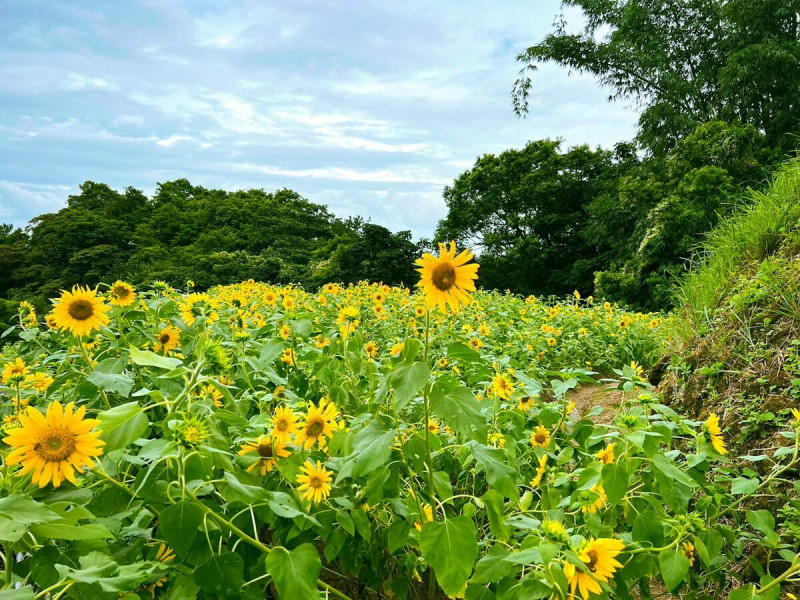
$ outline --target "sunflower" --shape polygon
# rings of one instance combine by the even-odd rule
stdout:
[[[484,345],[484,343],[480,338],[474,337],[470,339],[468,343],[470,347],[474,350],[478,350],[482,348]]]
[[[336,424],[335,418],[340,414],[334,404],[324,399],[320,401],[318,408],[313,402],[309,403],[309,408],[304,421],[300,426],[300,430],[295,436],[294,444],[309,449],[316,443],[319,443],[320,448],[324,448],[326,444],[326,439],[332,436],[334,428]]]
[[[615,444],[610,442],[606,447],[595,454],[595,457],[599,459],[601,463],[605,465],[613,463],[615,459],[615,455],[614,450]]]
[[[251,472],[260,467],[260,472],[263,477],[267,472],[271,472],[277,464],[277,458],[285,458],[290,456],[290,452],[286,449],[284,445],[275,439],[265,435],[261,435],[254,441],[246,442],[242,447],[238,454],[243,455],[255,452],[260,457],[246,471]]]
[[[722,437],[722,431],[719,424],[719,419],[717,415],[711,414],[705,422],[704,427],[707,441],[711,443],[715,451],[722,455],[727,454],[726,446]]]
[[[183,321],[188,325],[193,325],[197,318],[202,317],[207,317],[209,325],[217,320],[219,316],[216,310],[218,303],[210,298],[207,293],[193,293],[186,296],[179,308]]]
[[[493,379],[489,391],[492,394],[504,400],[508,400],[513,393],[515,386],[514,382],[507,376],[499,374],[496,374]]]
[[[624,542],[611,538],[600,538],[591,540],[580,548],[578,552],[578,557],[584,564],[585,571],[577,569],[573,563],[565,562],[564,573],[568,580],[572,597],[578,589],[582,598],[588,600],[591,593],[602,594],[602,589],[598,581],[606,583],[616,570],[623,565],[616,560],[616,556],[624,549]]]
[[[155,352],[162,352],[166,354],[178,346],[180,342],[180,332],[176,327],[168,326],[161,330],[157,338],[157,341],[154,347]]]
[[[585,497],[583,498],[584,502],[581,507],[582,513],[595,513],[606,505],[607,496],[602,485],[596,483],[590,490],[582,492]]]
[[[397,357],[403,352],[405,346],[404,342],[401,341],[391,347],[390,352],[391,356],[396,358]]]
[[[469,292],[476,290],[474,282],[477,277],[477,271],[480,266],[476,263],[466,264],[475,256],[466,249],[456,256],[456,244],[451,241],[449,251],[445,244],[439,244],[439,257],[435,257],[428,252],[415,262],[419,267],[418,271],[421,275],[421,281],[417,284],[423,291],[428,310],[438,307],[444,313],[448,305],[455,311],[461,305],[470,303]]]
[[[28,407],[27,412],[19,415],[20,427],[7,431],[7,436],[2,440],[15,449],[7,456],[7,464],[12,465],[23,464],[18,476],[33,472],[32,481],[42,488],[52,480],[53,487],[59,487],[64,479],[76,484],[75,470],[82,474],[84,467],[91,467],[95,465],[93,458],[101,455],[104,442],[98,439],[101,431],[91,431],[100,421],[93,419],[84,419],[85,407],[81,407],[75,412],[73,402],[64,407],[57,400],[49,404],[45,416],[35,407]]]
[[[297,482],[301,484],[298,488],[299,491],[304,491],[302,498],[319,502],[327,498],[330,494],[331,488],[330,483],[332,479],[332,472],[325,469],[318,460],[315,464],[309,461],[300,469],[303,474],[297,475]]]
[[[682,551],[689,561],[690,567],[694,566],[695,560],[695,547],[693,543],[689,541],[682,542]]]
[[[543,455],[539,460],[539,464],[536,475],[532,481],[531,480],[530,485],[533,489],[539,487],[541,483],[546,470],[546,465],[548,457],[547,453]]]
[[[176,556],[174,551],[163,543],[161,543],[157,552],[154,560],[158,561],[165,565],[170,563],[174,560]],[[156,588],[161,588],[168,581],[168,577],[163,577],[156,582],[146,586],[146,590],[150,591],[152,597],[155,597]]]
[[[414,523],[415,528],[419,531],[421,531],[424,523],[428,522],[433,521],[433,512],[432,507],[428,504],[423,504],[421,509],[420,516],[421,520]]]
[[[118,279],[111,287],[110,291],[112,304],[122,307],[128,306],[134,302],[136,297],[135,288],[131,285]]]
[[[369,358],[374,358],[378,356],[379,348],[375,342],[370,340],[365,346],[364,350],[368,357]]]
[[[532,433],[530,437],[530,443],[535,447],[545,447],[549,445],[550,441],[550,433],[547,429],[540,425]]]
[[[22,382],[30,372],[29,368],[21,358],[16,358],[16,360],[5,364],[2,373],[2,380],[4,384],[13,384]]]
[[[53,315],[56,326],[62,330],[68,330],[76,336],[81,337],[89,334],[94,330],[107,325],[109,321],[107,313],[111,308],[97,296],[97,289],[92,289],[75,285],[71,292],[62,291],[61,297],[54,301]]]
[[[46,372],[37,372],[26,376],[25,376],[23,384],[26,387],[32,388],[41,393],[45,393],[49,387],[54,381],[53,377],[49,376]]]
[[[526,396],[519,399],[518,404],[518,410],[525,412],[530,411],[533,406],[533,398]]]

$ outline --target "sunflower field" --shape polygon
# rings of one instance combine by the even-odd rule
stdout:
[[[662,403],[643,373],[659,359],[671,325],[665,315],[634,313],[578,294],[560,301],[474,290],[478,267],[471,254],[442,246],[439,255],[419,259],[420,290],[370,284],[325,286],[316,292],[252,282],[195,292],[190,281],[182,291],[158,282],[145,291],[121,281],[94,290],[77,286],[53,300],[53,311],[41,318],[25,303],[0,355],[0,408],[3,418],[0,526],[4,575],[0,600],[63,599],[171,599],[465,598],[469,600],[560,598],[643,598],[668,593],[690,597],[779,598],[800,575],[797,541],[775,532],[775,515],[753,502],[767,494],[781,497],[798,465],[798,413],[782,434],[785,445],[776,452],[732,458],[716,416],[692,422]],[[580,387],[599,382],[622,399],[610,414],[572,401]],[[774,578],[755,561],[749,578],[730,566],[759,553],[784,573]]]

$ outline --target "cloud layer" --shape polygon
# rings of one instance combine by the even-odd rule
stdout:
[[[130,185],[151,193],[158,182],[184,177],[203,187],[275,189],[289,187],[340,215],[360,214],[391,228],[429,237],[445,210],[441,190],[482,155],[524,145],[530,139],[561,137],[567,144],[609,145],[632,136],[636,115],[621,104],[608,104],[606,93],[591,80],[547,64],[537,73],[530,116],[522,121],[512,114],[509,92],[518,70],[515,54],[545,36],[559,10],[558,0],[487,2],[375,2],[341,3],[323,0],[259,2],[175,2],[65,3],[7,0],[0,9],[0,220],[22,226],[36,214],[58,209],[84,180],[102,181],[120,189]]]

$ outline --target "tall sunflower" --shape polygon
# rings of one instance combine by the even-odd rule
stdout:
[[[29,373],[30,369],[22,359],[18,357],[15,361],[8,362],[4,366],[1,377],[3,384],[9,384],[21,383]]]
[[[321,399],[318,407],[312,402],[309,403],[309,408],[304,421],[300,426],[300,430],[295,437],[295,445],[309,449],[314,446],[315,443],[319,443],[320,448],[324,448],[326,444],[326,439],[332,436],[335,426],[337,425],[335,420],[339,413],[335,405],[325,399]]]
[[[313,500],[315,503],[325,499],[329,496],[331,490],[332,472],[325,469],[319,460],[315,464],[309,461],[299,470],[303,473],[297,476],[297,482],[302,484],[298,486],[298,490],[303,492],[303,499]]]
[[[724,441],[722,437],[722,431],[719,422],[719,417],[712,413],[705,422],[704,427],[706,438],[711,444],[715,451],[724,456],[728,452]]]
[[[122,307],[128,306],[134,302],[136,297],[135,288],[126,282],[118,280],[111,286],[110,292],[111,298],[111,304]]]
[[[569,582],[571,594],[574,598],[577,589],[584,600],[589,600],[591,593],[602,594],[602,588],[598,582],[607,582],[616,570],[622,566],[615,558],[624,549],[624,543],[620,540],[609,538],[600,538],[591,540],[578,550],[578,557],[584,564],[585,571],[578,569],[575,564],[568,562],[564,565],[564,573]]]
[[[445,244],[439,244],[439,254],[438,258],[427,252],[415,262],[419,267],[418,272],[422,275],[418,285],[423,291],[428,309],[432,309],[438,306],[441,311],[445,313],[448,304],[453,311],[458,309],[460,304],[467,304],[470,300],[469,293],[476,290],[474,282],[477,277],[478,263],[466,264],[475,256],[466,249],[456,256],[456,244],[451,241],[449,250]]]
[[[93,331],[108,324],[109,320],[107,314],[110,309],[97,295],[97,290],[75,285],[71,292],[64,290],[59,298],[54,300],[53,317],[56,326],[61,330],[68,330],[76,336],[81,337],[89,334]]]
[[[100,422],[95,419],[84,419],[85,407],[74,410],[74,403],[70,403],[64,408],[57,400],[49,404],[45,416],[35,407],[28,407],[27,412],[19,415],[20,427],[8,431],[3,441],[15,449],[6,457],[9,465],[23,464],[18,476],[33,472],[32,481],[42,488],[52,480],[53,487],[59,487],[64,479],[77,484],[74,471],[83,472],[84,467],[91,467],[95,465],[93,458],[101,455],[104,442],[98,439],[101,431],[92,431]]]
[[[178,346],[180,342],[180,332],[176,327],[168,326],[161,330],[157,338],[157,341],[154,347],[155,352],[162,352],[166,354]]]
[[[251,472],[259,468],[262,476],[271,471],[277,466],[277,458],[286,458],[291,454],[280,441],[265,435],[261,435],[254,441],[246,442],[242,447],[238,454],[245,455],[256,452],[259,458],[246,471]]]
[[[289,444],[291,441],[291,437],[299,432],[299,427],[297,423],[297,415],[288,407],[283,406],[277,408],[272,418],[272,422],[273,428],[270,434],[279,444]]]

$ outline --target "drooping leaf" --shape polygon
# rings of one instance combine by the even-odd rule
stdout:
[[[178,554],[185,554],[191,547],[198,533],[198,528],[203,520],[203,510],[196,504],[190,501],[179,501],[162,511],[159,523],[159,534]]]
[[[266,558],[266,570],[272,577],[278,592],[279,600],[319,600],[321,596],[316,584],[321,568],[321,561],[315,548],[311,544],[305,543],[292,550],[288,550],[282,547],[272,549]]]
[[[239,554],[232,552],[224,552],[218,555],[214,554],[207,561],[196,568],[193,575],[194,581],[206,592],[220,598],[240,598],[244,581],[244,565],[243,560]]]
[[[105,443],[104,452],[108,452],[125,447],[143,435],[149,426],[149,421],[138,402],[133,402],[123,404],[102,412],[98,416],[102,433],[100,437]]]
[[[478,547],[475,528],[471,518],[464,516],[459,516],[440,521],[431,521],[424,524],[420,537],[420,546],[423,555],[433,569],[436,576],[437,581],[446,594],[452,597],[460,592],[472,573],[478,553]]]

